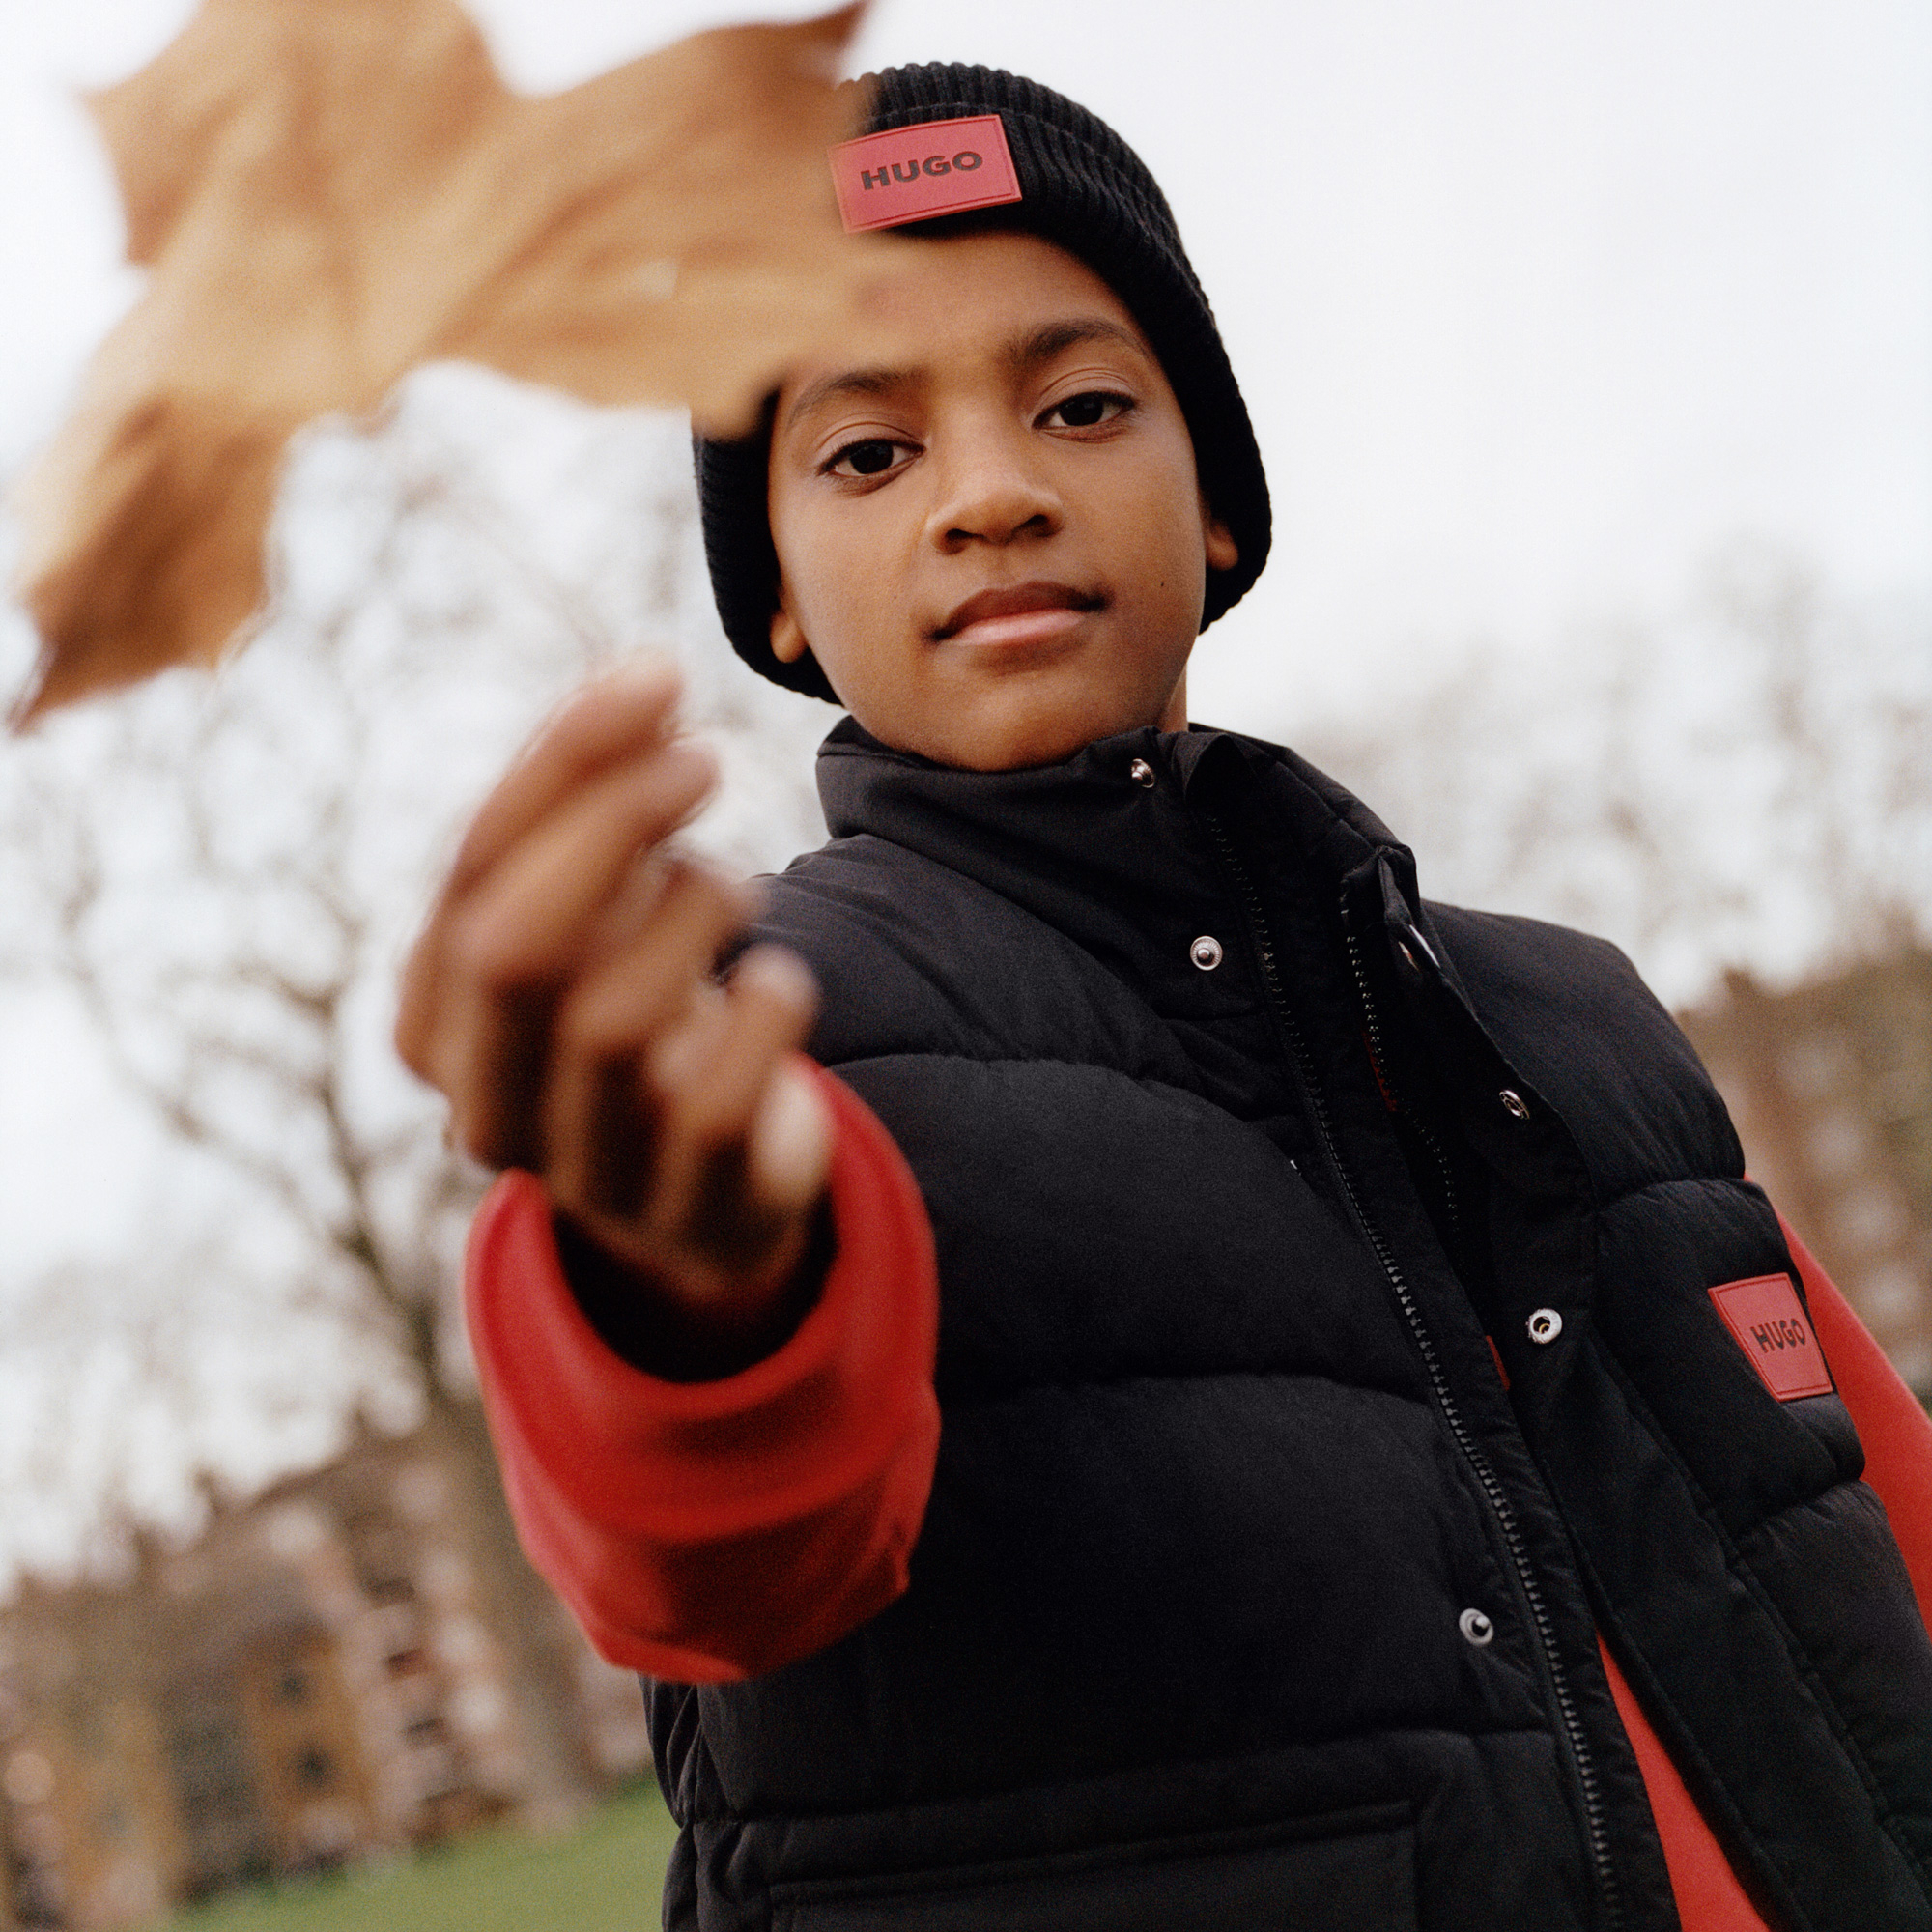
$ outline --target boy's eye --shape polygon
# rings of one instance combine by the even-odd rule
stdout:
[[[902,446],[887,439],[869,439],[847,445],[836,453],[825,467],[830,473],[865,477],[880,475],[894,467]]]
[[[1100,391],[1090,391],[1068,398],[1046,412],[1046,420],[1050,422],[1057,418],[1060,426],[1078,429],[1097,426],[1116,417],[1131,407],[1131,400],[1125,396]]]

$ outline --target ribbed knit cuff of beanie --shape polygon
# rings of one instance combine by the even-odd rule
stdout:
[[[1208,301],[1185,254],[1170,208],[1151,175],[1127,144],[1094,115],[1048,88],[1001,71],[951,63],[890,69],[876,76],[867,133],[996,112],[1001,118],[1022,193],[1017,203],[909,224],[925,236],[1012,229],[1038,235],[1086,264],[1115,291],[1149,338],[1189,424],[1201,485],[1214,514],[1226,521],[1239,553],[1235,569],[1208,572],[1202,629],[1237,602],[1259,575],[1269,550],[1271,524],[1266,482],[1253,429]],[[770,650],[770,622],[777,606],[779,568],[766,511],[771,411],[758,432],[740,441],[695,439],[695,463],[708,566],[721,620],[735,649],[753,668],[782,686],[838,701],[812,655],[783,664]]]

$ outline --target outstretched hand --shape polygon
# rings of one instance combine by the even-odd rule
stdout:
[[[407,965],[395,1039],[404,1062],[448,1096],[455,1143],[486,1165],[526,1167],[542,1177],[554,1205],[611,1257],[650,1279],[689,1319],[732,1330],[754,1324],[781,1293],[802,1256],[828,1169],[830,1125],[809,1077],[790,1058],[810,1028],[817,991],[797,957],[773,946],[751,949],[722,985],[714,963],[756,906],[752,889],[727,882],[667,845],[714,786],[716,763],[705,747],[675,735],[676,673],[664,668],[611,675],[577,694],[534,739],[479,810]]]

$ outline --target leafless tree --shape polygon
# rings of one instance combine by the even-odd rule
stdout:
[[[0,1362],[37,1419],[15,1463],[71,1501],[78,1489],[110,1533],[155,1493],[141,1461],[196,1436],[194,1411],[218,1404],[246,1424],[249,1400],[212,1381],[246,1374],[258,1404],[304,1411],[310,1440],[355,1403],[456,1436],[484,1483],[490,1461],[453,1292],[460,1236],[484,1180],[446,1150],[440,1100],[409,1081],[388,1048],[396,969],[410,931],[472,804],[555,694],[640,643],[687,660],[688,721],[722,746],[727,780],[723,808],[696,838],[738,867],[768,867],[814,838],[808,747],[828,720],[821,706],[754,691],[709,628],[681,439],[662,424],[557,411],[472,379],[433,380],[380,426],[316,439],[285,492],[277,607],[259,639],[214,681],[186,673],[52,722],[6,753],[0,777],[0,892],[12,910],[4,961],[14,986],[33,981],[61,995],[176,1160],[165,1170],[180,1200],[116,1262],[71,1262],[14,1290],[10,1348]],[[515,425],[554,470],[519,497],[461,438],[467,411],[538,412]],[[535,1626],[545,1615],[498,1508],[499,1579]],[[88,1176],[97,1199],[124,1183],[111,1170]],[[533,1648],[526,1674],[556,1668]]]
[[[1719,559],[1682,609],[1654,619],[1595,627],[1536,657],[1475,647],[1448,677],[1304,736],[1301,748],[1361,792],[1417,850],[1425,887],[1433,895],[1578,923],[1616,938],[1671,999],[1699,995],[1725,964],[1747,962],[1775,979],[1873,956],[1932,934],[1932,614],[1923,610],[1854,608],[1786,554],[1741,546]]]

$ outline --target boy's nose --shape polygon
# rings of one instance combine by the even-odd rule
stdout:
[[[956,451],[943,472],[942,487],[926,522],[927,540],[944,551],[954,552],[976,543],[1001,546],[1014,541],[1052,535],[1063,524],[1064,507],[1055,489],[1024,449],[1006,437],[981,437]]]

